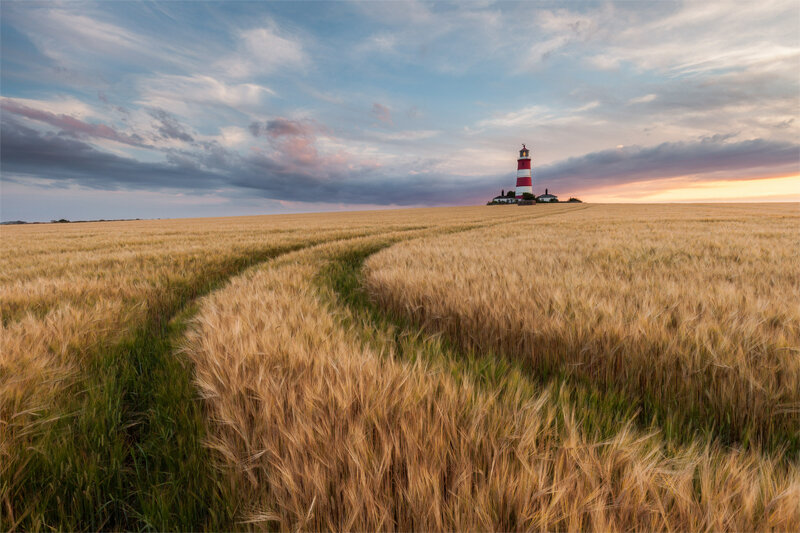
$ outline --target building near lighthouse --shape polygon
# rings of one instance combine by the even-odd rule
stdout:
[[[549,194],[548,189],[545,189],[545,194],[542,195],[536,198],[536,201],[542,203],[558,202],[558,197],[555,195]]]
[[[492,204],[516,204],[517,200],[514,193],[510,190],[507,194],[504,190],[501,190],[501,194],[493,198],[489,203]]]
[[[533,194],[531,171],[531,159],[529,150],[526,147],[524,143],[519,153],[516,187],[515,195],[518,200],[523,198],[524,193]]]

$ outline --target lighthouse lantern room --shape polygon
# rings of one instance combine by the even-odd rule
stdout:
[[[517,176],[515,195],[517,199],[522,199],[524,193],[533,194],[532,188],[531,167],[531,160],[529,152],[524,143],[519,153]]]

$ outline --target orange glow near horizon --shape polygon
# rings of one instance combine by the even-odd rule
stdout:
[[[681,202],[738,202],[742,201],[771,202],[800,202],[800,175],[741,180],[719,180],[698,182],[687,178],[674,178],[616,185],[578,195],[584,201],[596,203],[658,203]]]

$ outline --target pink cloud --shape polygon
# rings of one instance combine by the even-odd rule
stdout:
[[[386,124],[391,125],[393,124],[393,122],[391,114],[391,110],[387,107],[379,103],[375,102],[372,108],[372,113],[377,119]]]
[[[138,134],[130,135],[119,132],[112,127],[102,124],[91,124],[64,114],[57,114],[19,104],[8,98],[3,98],[0,102],[0,108],[7,112],[33,120],[46,123],[59,128],[68,134],[78,137],[91,137],[107,139],[134,146],[145,146],[142,138]]]
[[[268,157],[281,166],[283,171],[311,177],[325,178],[331,175],[379,167],[378,162],[363,160],[344,150],[326,153],[318,148],[318,134],[323,133],[329,135],[327,127],[312,120],[295,120],[282,117],[278,117],[263,123],[254,123],[250,125],[250,131],[256,137],[265,137],[274,153]]]
[[[310,136],[314,134],[315,129],[311,124],[280,117],[267,122],[265,128],[266,133],[271,137],[292,136]]]

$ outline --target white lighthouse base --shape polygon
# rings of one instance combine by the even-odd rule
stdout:
[[[533,194],[532,187],[533,186],[520,186],[516,187],[515,195],[517,198],[521,198],[525,192],[526,193]]]

